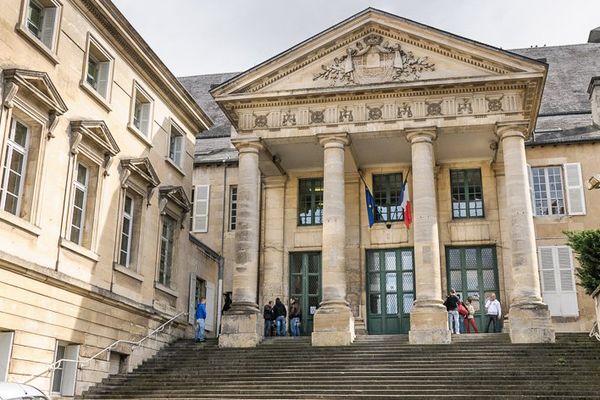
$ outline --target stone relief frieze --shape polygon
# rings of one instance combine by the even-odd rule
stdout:
[[[254,114],[254,127],[257,128],[264,128],[268,127],[268,120],[267,115],[258,115]]]
[[[383,114],[382,107],[372,107],[366,106],[366,107],[368,111],[367,117],[368,115],[368,120],[380,120],[383,116]]]
[[[397,116],[399,119],[406,118],[412,118],[413,114],[412,112],[411,105],[408,104],[404,102],[400,107],[399,105],[397,112]]]
[[[282,113],[282,126],[287,126],[285,127],[291,126],[295,126],[297,122],[296,119],[296,114],[289,111]]]
[[[463,98],[463,102],[457,104],[457,113],[460,115],[467,114],[471,114],[473,113],[473,109],[471,100],[468,98]]]
[[[502,100],[505,96],[500,96],[499,98],[495,98],[487,97],[485,98],[487,102],[488,112],[499,112],[503,111]]]
[[[345,54],[335,58],[333,63],[329,65],[322,65],[322,71],[314,76],[313,81],[322,80],[329,81],[331,86],[374,83],[411,81],[418,80],[424,71],[434,71],[436,66],[425,57],[417,57],[410,51],[405,51],[398,42],[392,44],[380,35],[372,33],[345,49]]]
[[[435,102],[425,102],[426,108],[426,116],[441,116],[442,114],[442,100]]]
[[[339,111],[339,117],[338,121],[341,122],[353,122],[354,120],[353,115],[353,111],[348,109],[348,107],[344,107],[343,109]]]
[[[310,115],[310,124],[321,124],[325,122],[325,115],[323,110],[319,110],[315,111],[311,110],[309,111]]]

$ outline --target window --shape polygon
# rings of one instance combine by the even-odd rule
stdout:
[[[20,33],[33,44],[41,50],[55,62],[59,62],[56,58],[56,51],[59,29],[59,24],[62,7],[58,0],[22,0],[21,20],[17,27],[17,31]]]
[[[126,194],[124,202],[122,223],[121,232],[121,242],[119,258],[119,264],[129,268],[132,252],[133,229],[134,221],[134,202],[133,198],[130,194]]]
[[[161,285],[170,286],[172,264],[173,260],[173,246],[176,221],[171,217],[165,214],[162,219],[161,241],[160,246],[159,274],[158,281]]]
[[[84,165],[78,162],[76,170],[76,176],[73,182],[73,188],[70,235],[69,238],[70,241],[81,245],[82,243],[86,214],[86,204],[88,196],[89,176],[89,169]]]
[[[183,166],[182,165],[182,158],[184,147],[184,136],[180,129],[175,126],[177,125],[171,124],[169,142],[169,158],[173,163],[179,167]]]
[[[75,392],[75,388],[77,368],[77,364],[74,362],[61,361],[53,372],[51,384],[51,392],[59,394],[62,396],[74,396]],[[77,360],[79,355],[79,345],[68,344],[61,342],[57,342],[55,353],[54,362],[62,360]]]
[[[375,215],[375,222],[398,221],[403,220],[403,211],[401,207],[400,198],[402,187],[402,174],[398,173],[393,174],[377,175],[373,175],[373,194],[377,209]]]
[[[299,179],[298,216],[298,225],[317,225],[322,224],[323,212],[323,178],[313,178],[309,179]]]
[[[0,382],[6,382],[8,379],[9,364],[11,359],[12,348],[14,336],[14,331],[0,331]]]
[[[484,212],[483,194],[481,174],[480,169],[468,169],[464,170],[450,170],[452,203],[452,214],[454,219],[465,218],[484,218]]]
[[[538,260],[540,272],[540,278],[542,285],[542,294],[544,302],[548,305],[552,316],[579,316],[578,310],[577,297],[571,250],[569,246],[542,246],[538,248]]]
[[[130,122],[130,126],[133,130],[146,138],[151,139],[152,108],[153,102],[151,97],[135,82],[134,83],[132,102],[132,113]],[[181,157],[181,148],[179,148],[179,157]]]
[[[532,174],[534,197],[534,205],[535,215],[565,215],[565,203],[563,193],[563,186],[561,168],[557,166],[552,167],[532,168],[531,172]]]
[[[0,187],[0,208],[14,215],[20,215],[20,211],[23,195],[23,190],[26,172],[28,147],[30,134],[28,126],[18,120],[13,118],[7,143],[6,152],[3,168],[2,181]]]
[[[86,61],[84,71],[84,87],[91,88],[93,94],[97,94],[103,101],[108,102],[110,98],[110,94],[112,77],[112,69],[114,58],[102,47],[98,41],[91,36],[88,36],[88,46],[86,54]]]
[[[233,232],[236,228],[237,216],[237,186],[235,185],[230,186],[229,197],[229,230]]]
[[[210,185],[196,185],[194,189],[193,214],[193,225],[192,230],[195,232],[207,232],[208,230],[209,197],[210,193]]]

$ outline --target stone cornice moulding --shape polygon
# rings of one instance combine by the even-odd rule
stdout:
[[[114,48],[118,50],[121,57],[130,61],[130,66],[141,76],[146,77],[146,83],[150,84],[157,93],[162,93],[171,112],[180,113],[183,120],[200,132],[205,130],[213,125],[212,121],[200,107],[172,73],[148,45],[111,1],[107,0],[74,0],[73,2],[84,15],[88,17],[97,28],[102,31],[105,40],[109,39]]]

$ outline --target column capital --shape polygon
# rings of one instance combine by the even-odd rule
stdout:
[[[324,134],[318,134],[316,135],[318,139],[320,144],[325,148],[332,147],[339,147],[343,148],[351,143],[350,136],[346,133],[328,133]]]
[[[260,138],[253,136],[249,137],[239,137],[231,139],[231,142],[236,148],[240,153],[246,153],[248,152],[253,153],[257,153],[264,148]]]
[[[428,143],[432,143],[437,137],[437,127],[425,127],[423,128],[411,128],[405,130],[406,134],[406,139],[412,144],[424,142]]]
[[[529,136],[528,131],[529,125],[529,121],[512,121],[510,122],[502,122],[496,123],[495,132],[499,139],[502,140],[508,137],[521,137],[525,139]]]
[[[287,175],[283,175],[281,176],[272,176],[264,177],[263,180],[266,189],[284,188],[287,181],[288,177]]]

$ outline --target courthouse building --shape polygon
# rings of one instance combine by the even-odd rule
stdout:
[[[209,316],[206,327],[215,334],[217,266],[215,253],[189,235],[194,143],[195,136],[208,128],[212,122],[109,0],[3,0],[0,15],[0,332],[0,381],[29,382],[54,396],[73,396],[112,373],[130,370],[167,343],[191,333],[196,297],[207,296]],[[123,342],[91,361],[87,360],[117,340],[138,340],[174,317],[165,329],[137,348]],[[53,362],[62,359],[79,359],[82,363],[65,362],[48,371]],[[185,313],[192,311],[191,322]]]
[[[224,255],[224,290],[233,292],[233,309],[224,315],[220,346],[253,346],[261,339],[262,305],[278,297],[287,302],[298,297],[303,310],[302,330],[317,345],[349,344],[357,334],[409,334],[411,343],[447,343],[451,341],[443,299],[452,287],[464,298],[473,298],[478,328],[483,329],[485,298],[494,292],[504,307],[503,328],[514,342],[553,342],[555,331],[589,331],[595,317],[593,301],[576,286],[574,255],[565,244],[564,231],[599,228],[600,193],[584,189],[586,180],[600,170],[596,143],[600,137],[596,75],[600,75],[600,32],[592,31],[586,44],[505,51],[377,10],[368,9],[241,73],[208,75],[179,78],[215,122],[215,126],[196,141],[192,234]],[[406,180],[412,206],[412,223],[408,226],[399,198]],[[369,228],[365,184],[376,199],[375,223]]]

